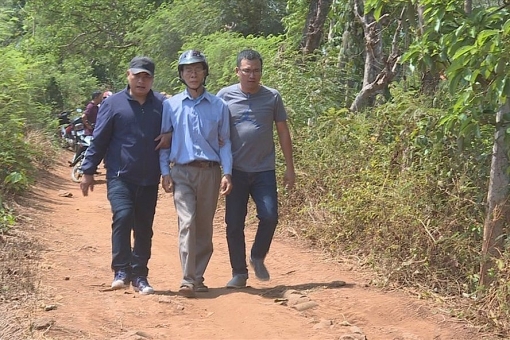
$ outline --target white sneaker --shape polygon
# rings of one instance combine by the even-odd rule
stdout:
[[[129,284],[129,278],[126,272],[120,270],[115,273],[113,283],[112,281],[111,288],[115,290],[118,289],[126,288]]]
[[[236,289],[245,288],[248,276],[247,274],[234,274],[232,279],[227,283],[226,287],[229,288],[234,288]]]
[[[133,282],[133,288],[135,292],[138,292],[143,295],[154,294],[154,290],[149,284],[146,278],[144,277],[137,277]]]

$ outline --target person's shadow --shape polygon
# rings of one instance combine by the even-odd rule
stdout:
[[[209,287],[209,292],[196,292],[195,298],[202,299],[214,299],[220,296],[235,293],[243,293],[262,296],[262,297],[270,299],[277,299],[282,298],[285,292],[290,290],[303,291],[319,288],[326,289],[353,288],[356,285],[337,280],[337,281],[318,283],[308,283],[293,285],[279,285],[267,288],[254,288],[250,286],[238,289],[222,287]],[[178,292],[165,290],[167,291],[155,291],[155,295],[176,296],[182,296]]]

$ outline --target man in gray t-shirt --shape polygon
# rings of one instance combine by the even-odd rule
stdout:
[[[264,264],[264,260],[269,250],[278,221],[278,208],[275,166],[275,144],[273,138],[273,126],[276,126],[280,145],[285,159],[286,167],[283,184],[289,189],[293,187],[295,178],[290,132],[286,121],[287,115],[279,91],[259,84],[262,74],[262,58],[258,52],[248,49],[238,53],[236,72],[240,82],[220,90],[217,95],[227,103],[231,114],[230,125],[230,132],[233,160],[232,183],[232,191],[226,198],[226,208],[225,219],[227,226],[227,239],[233,278],[227,283],[227,288],[245,288],[248,275],[245,236],[244,232],[248,201],[251,196],[255,203],[259,222],[254,242],[250,254],[250,262],[258,279],[266,281],[271,277]]]

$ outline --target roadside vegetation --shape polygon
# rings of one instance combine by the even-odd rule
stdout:
[[[371,283],[385,289],[406,289],[418,297],[439,302],[454,315],[485,330],[510,335],[510,280],[506,204],[488,204],[496,131],[502,127],[504,138],[509,124],[506,112],[496,118],[510,91],[510,81],[502,76],[510,73],[507,47],[510,33],[508,4],[497,1],[472,1],[473,12],[464,10],[464,1],[420,1],[420,7],[409,1],[342,1],[330,3],[321,28],[327,32],[314,46],[314,33],[302,29],[321,23],[306,21],[319,14],[302,1],[264,1],[236,6],[208,1],[125,1],[122,6],[86,0],[5,2],[0,8],[0,53],[4,56],[0,69],[4,79],[0,98],[0,299],[3,306],[19,304],[20,287],[11,284],[24,276],[27,295],[36,288],[34,268],[21,249],[35,248],[21,222],[23,212],[15,209],[16,196],[26,193],[37,178],[37,168],[51,168],[58,147],[56,114],[64,110],[84,107],[94,89],[120,91],[125,85],[125,67],[133,55],[144,54],[156,60],[155,89],[172,94],[183,89],[177,78],[176,63],[180,51],[196,48],[206,53],[211,71],[206,86],[213,93],[235,81],[235,54],[243,48],[255,48],[265,57],[262,82],[281,91],[288,112],[293,136],[297,179],[294,191],[281,190],[281,232],[304,240],[338,258],[355,258],[360,265],[377,273]],[[378,42],[388,58],[400,50],[395,62],[377,65],[388,72],[366,77],[366,35],[356,13],[361,14],[368,26],[381,28]],[[487,238],[484,232],[492,221],[502,221],[495,254],[482,247]],[[430,31],[418,27],[419,11],[409,13],[404,21],[400,13],[406,8],[423,8]],[[4,320],[11,335],[24,330]],[[272,10],[255,14],[240,9],[253,7]],[[394,31],[408,38],[407,42],[395,41]],[[477,35],[476,27],[492,28]],[[491,264],[486,271],[480,269],[486,263]],[[382,82],[384,86],[371,93]]]

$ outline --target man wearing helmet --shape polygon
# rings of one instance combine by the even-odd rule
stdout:
[[[229,110],[222,100],[206,91],[204,87],[209,70],[205,56],[200,51],[190,50],[181,54],[178,63],[179,80],[187,86],[184,91],[166,100],[163,105],[162,132],[173,131],[171,139],[171,149],[160,149],[160,163],[163,190],[173,193],[174,202],[178,217],[180,259],[183,275],[179,292],[186,297],[194,297],[196,292],[204,292],[209,290],[204,284],[204,274],[213,252],[213,221],[219,193],[226,196],[231,190],[231,176],[232,160],[229,123]]]
[[[111,91],[105,91],[103,94],[103,100],[107,98],[113,94]]]

